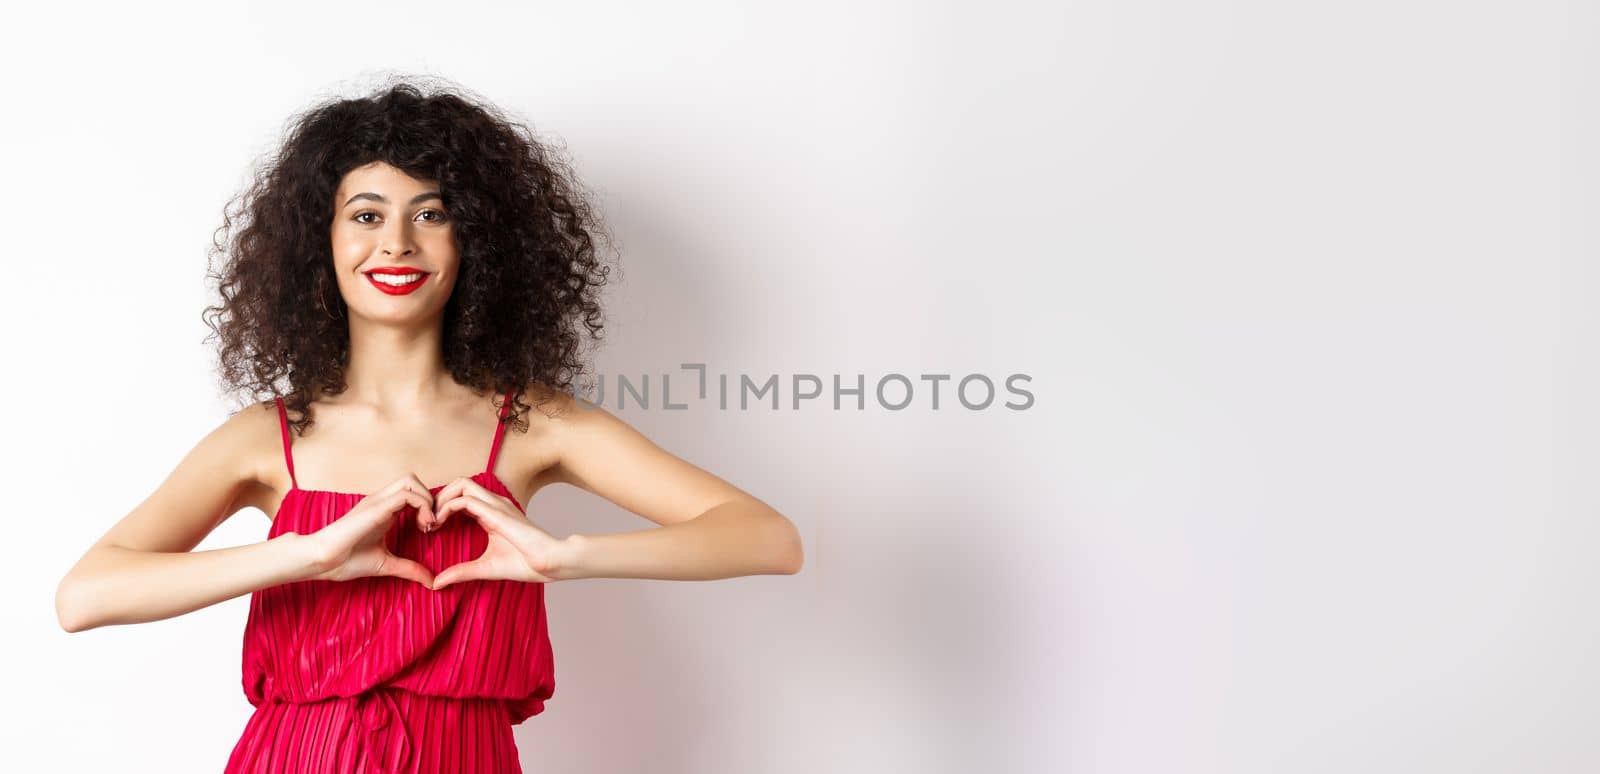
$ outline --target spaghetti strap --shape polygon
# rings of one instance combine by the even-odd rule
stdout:
[[[504,401],[499,412],[499,418],[485,470],[489,475],[494,476],[494,466],[504,433],[505,424],[503,420],[511,404],[514,392],[507,392],[504,396]]]
[[[277,407],[280,424],[283,451],[287,469],[291,477],[291,483],[294,488],[299,489],[295,475],[291,451],[290,433],[284,405],[281,396],[274,396]]]

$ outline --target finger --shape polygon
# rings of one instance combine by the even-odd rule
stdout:
[[[506,516],[503,510],[504,505],[469,495],[463,495],[444,503],[439,510],[439,519],[441,523],[457,512],[465,512],[489,532],[502,532],[507,525]],[[495,497],[492,492],[488,495]]]
[[[438,528],[436,512],[438,501],[434,494],[430,491],[413,476],[409,488],[417,492],[422,499],[422,504],[417,505],[417,511],[415,515],[415,522],[419,530],[425,533],[434,531]]]
[[[489,563],[481,559],[477,559],[453,565],[440,572],[433,580],[431,588],[436,591],[453,584],[465,581],[494,579]]]
[[[415,473],[409,473],[391,485],[415,492],[424,500],[425,504],[412,503],[417,506],[416,521],[419,530],[426,532],[430,531],[434,521],[434,509],[436,505],[436,500],[428,488]]]
[[[462,477],[453,481],[440,492],[440,501],[444,501],[447,491],[451,498],[459,496],[474,496],[489,501],[499,500],[501,496],[491,491],[471,477]]]
[[[463,488],[463,482],[469,480],[464,477],[459,477],[446,484],[435,496],[435,509],[431,529],[435,531],[443,527],[445,520],[443,509],[444,504],[455,498]]]
[[[361,541],[380,524],[391,524],[396,514],[408,504],[415,504],[422,501],[414,493],[399,488],[382,495],[376,493],[362,499],[350,513],[329,523],[322,530],[340,535],[343,543],[349,545]]]
[[[421,511],[426,509],[429,503],[426,495],[409,488],[401,488],[391,494],[395,501],[395,507],[390,510],[390,514],[397,512],[407,505],[415,507]]]
[[[451,499],[467,494],[472,487],[482,487],[469,477],[458,477],[444,486],[436,496],[436,504],[441,505]]]
[[[408,499],[408,504],[417,507],[416,522],[419,529],[425,532],[432,520],[433,508],[433,499],[425,484],[413,473],[409,473],[391,482],[374,494],[381,495],[387,495],[397,491],[409,491],[417,493],[422,499],[423,503]]]
[[[408,474],[408,488],[412,489],[417,492],[427,503],[427,508],[418,510],[426,510],[431,521],[433,510],[436,505],[436,500],[433,494],[425,483],[413,473]]]
[[[404,488],[397,488],[378,500],[367,514],[371,526],[390,522],[408,506],[416,507],[420,512],[429,509],[428,500],[422,495],[410,489]]]
[[[509,500],[491,491],[469,478],[460,478],[452,482],[440,491],[438,501],[438,521],[442,524],[448,513],[466,506],[461,504],[450,510],[450,503],[466,499],[474,499],[491,505],[510,504]]]
[[[431,587],[434,581],[434,576],[428,569],[419,563],[412,560],[390,554],[385,558],[378,574],[411,580],[426,586]]]
[[[411,473],[393,481],[378,491],[377,494],[387,494],[393,491],[404,489],[414,491],[431,500],[431,494],[426,486],[415,474]]]

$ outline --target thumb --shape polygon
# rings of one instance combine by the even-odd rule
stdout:
[[[396,577],[413,581],[425,586],[431,586],[434,579],[432,574],[426,567],[415,561],[389,554],[385,559],[378,573],[380,575]]]
[[[455,583],[464,581],[489,579],[493,576],[488,572],[489,564],[480,558],[451,566],[440,572],[434,579],[432,585],[432,590],[438,590]]]

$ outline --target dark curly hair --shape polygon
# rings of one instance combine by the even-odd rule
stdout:
[[[612,267],[598,258],[597,244],[609,244],[604,226],[568,163],[528,127],[456,85],[431,90],[404,77],[361,99],[330,98],[291,118],[276,154],[257,166],[254,181],[228,203],[208,257],[208,280],[215,281],[220,301],[202,314],[212,332],[203,341],[220,340],[217,362],[224,390],[282,396],[298,432],[311,424],[309,405],[318,390],[331,395],[343,392],[349,345],[346,307],[335,280],[330,235],[334,193],[347,171],[380,160],[415,178],[437,181],[454,226],[461,264],[457,281],[443,313],[443,359],[454,380],[481,394],[515,392],[507,421],[523,426],[524,391],[541,404],[585,374],[584,333],[597,342],[603,327],[598,294]]]

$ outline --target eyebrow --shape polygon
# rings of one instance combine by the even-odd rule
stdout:
[[[367,199],[387,204],[389,200],[380,194],[369,192],[362,192],[354,195],[341,206],[347,206],[351,203],[359,199]],[[413,205],[431,199],[443,199],[439,191],[429,191],[417,195],[410,200],[409,204]]]

